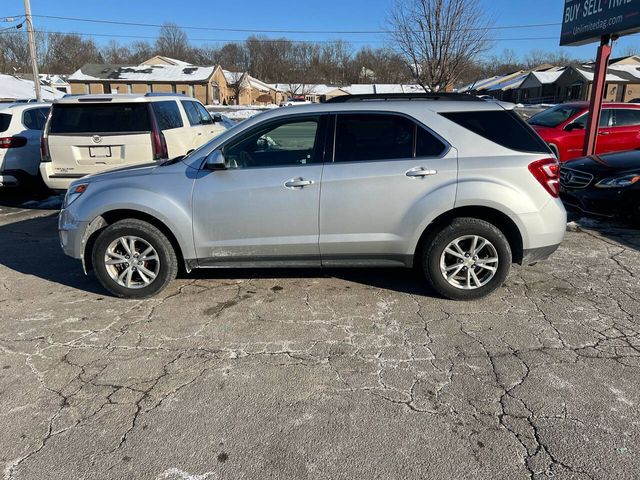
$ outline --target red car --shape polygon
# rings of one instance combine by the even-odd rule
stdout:
[[[582,156],[588,109],[589,104],[585,102],[575,102],[562,104],[548,109],[530,118],[528,122],[551,148],[562,163],[567,161]],[[597,153],[602,154],[612,152],[640,149],[640,104],[620,103],[604,103],[597,142]]]

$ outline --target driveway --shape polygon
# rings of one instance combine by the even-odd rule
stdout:
[[[551,260],[526,269],[516,267],[503,289],[487,300],[458,304],[435,297],[414,273],[394,270],[202,271],[176,281],[158,298],[142,301],[117,300],[107,296],[92,277],[84,277],[79,264],[63,256],[57,244],[55,211],[0,206],[0,465],[5,479],[341,479],[638,479],[640,465],[640,232],[593,224],[571,225],[564,244]]]

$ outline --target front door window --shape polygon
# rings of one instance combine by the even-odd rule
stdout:
[[[285,166],[298,166],[316,163],[322,161],[316,147],[319,143],[319,117],[312,117],[275,123],[255,130],[231,145],[225,147],[224,152],[229,168],[239,169],[246,168],[259,168]]]

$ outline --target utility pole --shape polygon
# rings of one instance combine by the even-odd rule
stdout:
[[[37,61],[37,57],[35,40],[33,28],[30,0],[24,0],[25,10],[25,16],[27,25],[28,39],[33,73],[33,77],[36,99],[39,102],[43,101],[42,100],[39,75]]]

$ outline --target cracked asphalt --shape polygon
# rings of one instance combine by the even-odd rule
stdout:
[[[345,479],[638,479],[640,472],[640,232],[588,222],[570,225],[565,243],[551,260],[529,268],[515,268],[504,287],[495,296],[474,303],[455,303],[435,297],[412,272],[392,270],[298,271],[202,271],[177,280],[158,298],[142,301],[117,300],[106,295],[92,277],[84,277],[79,264],[63,256],[56,239],[56,211],[0,206],[0,465],[4,479]]]

